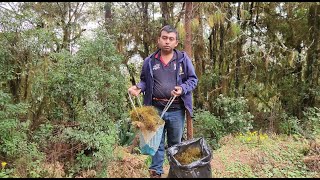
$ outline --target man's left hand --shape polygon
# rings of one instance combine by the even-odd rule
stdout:
[[[174,96],[179,96],[182,94],[182,90],[183,91],[181,86],[176,86],[175,85],[174,90],[171,91],[171,94]]]

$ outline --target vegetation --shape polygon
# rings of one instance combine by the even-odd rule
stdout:
[[[147,167],[150,163],[150,158],[140,154],[136,146],[135,153],[127,151],[127,147],[131,145],[136,134],[136,129],[131,122],[131,108],[127,91],[128,87],[138,82],[143,59],[155,50],[159,30],[163,25],[170,24],[176,27],[179,33],[179,50],[185,50],[192,59],[199,81],[197,88],[193,93],[194,111],[194,137],[204,137],[213,150],[212,168],[214,177],[319,177],[320,92],[319,79],[320,72],[319,49],[320,28],[319,23],[320,4],[316,2],[51,2],[0,2],[0,177],[119,177],[148,177]],[[166,159],[165,168],[169,167]]]
[[[226,136],[220,141],[222,147],[214,152],[212,163],[213,173],[213,177],[224,177],[253,178],[298,178],[296,177],[305,178],[312,178],[319,177],[319,164],[315,158],[313,162],[307,162],[308,157],[313,155],[314,147],[305,139],[299,136],[274,135],[276,134],[268,135],[259,133],[256,131],[251,133],[250,132],[233,136],[232,135]],[[315,172],[314,168],[318,168]],[[319,156],[319,149],[317,153]]]
[[[156,131],[158,126],[163,124],[165,123],[160,117],[157,110],[152,106],[143,106],[141,107],[133,108],[130,113],[130,117],[132,121],[132,125],[133,124],[142,131],[145,130],[152,131]]]

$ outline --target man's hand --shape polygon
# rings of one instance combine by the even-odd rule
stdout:
[[[175,85],[174,90],[171,91],[172,96],[180,96],[182,93],[182,87],[180,86],[176,86]]]
[[[142,89],[140,89],[135,85],[133,86],[131,86],[128,90],[129,93],[134,96],[138,96],[140,94],[141,90]]]

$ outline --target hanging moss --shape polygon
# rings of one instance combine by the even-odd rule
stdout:
[[[147,129],[145,130],[155,131],[160,124],[161,126],[164,122],[160,117],[157,110],[152,106],[142,106],[144,107],[139,107],[135,109],[137,110],[133,109],[130,113],[130,116],[133,123],[137,122],[141,122],[143,125],[138,127],[142,130]]]
[[[191,147],[187,148],[184,152],[180,153],[178,153],[175,155],[174,156],[177,161],[180,162],[181,165],[186,165],[198,160],[202,158],[202,154],[200,148],[198,147]]]

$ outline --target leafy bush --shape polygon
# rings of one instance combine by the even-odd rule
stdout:
[[[5,154],[6,157],[11,158],[17,158],[23,151],[25,147],[21,147],[21,143],[22,144],[27,141],[27,137],[28,123],[30,122],[24,122],[20,123],[18,119],[19,114],[26,113],[27,105],[22,103],[14,104],[11,100],[11,96],[7,93],[0,90],[0,135],[1,133],[0,140],[0,150],[1,154]]]
[[[126,104],[127,86],[127,81],[121,69],[122,57],[117,53],[112,40],[104,31],[97,29],[94,39],[82,39],[79,41],[80,47],[76,54],[72,54],[67,51],[62,51],[50,54],[43,62],[39,63],[39,67],[33,80],[31,97],[33,102],[33,109],[43,109],[40,115],[45,116],[46,121],[42,121],[40,125],[36,127],[34,140],[40,142],[48,141],[51,143],[43,143],[42,147],[59,142],[66,144],[81,144],[81,149],[71,150],[76,153],[76,164],[70,164],[64,168],[70,173],[68,177],[72,176],[82,169],[90,169],[96,167],[99,163],[106,164],[113,158],[113,148],[118,142],[118,137],[120,129],[116,126],[117,122],[126,118],[127,112]],[[83,153],[88,150],[90,153]]]
[[[320,134],[320,108],[314,107],[310,107],[303,111],[304,116],[302,122],[303,120],[303,129],[309,134],[314,136],[315,135]]]
[[[11,96],[1,90],[0,91],[0,146],[0,154],[5,156],[6,159],[10,159],[9,165],[16,164],[22,166],[26,169],[36,164],[39,164],[43,159],[43,155],[38,149],[38,145],[29,141],[28,138],[29,129],[30,121],[20,122],[19,115],[26,113],[28,106],[27,104],[23,103],[14,104],[11,100]],[[37,177],[40,172],[36,175],[33,171],[33,175],[31,171],[24,174],[24,177]],[[12,168],[9,173],[13,173],[17,174],[17,167],[14,172]],[[23,159],[25,163],[23,164],[16,163]],[[9,176],[7,169],[6,173],[5,177]],[[32,167],[28,169],[33,169]]]
[[[216,149],[220,146],[219,145],[218,143],[220,138],[225,134],[223,123],[215,116],[208,111],[200,109],[199,109],[195,111],[194,120],[195,136],[200,137],[204,137],[209,144]]]
[[[288,134],[286,135],[295,134],[300,134],[301,130],[300,120],[297,117],[293,116],[289,116],[285,113],[282,113],[280,117],[279,126],[279,133]]]
[[[241,132],[245,133],[251,129],[252,129],[252,120],[253,116],[247,110],[247,104],[246,106],[247,101],[243,98],[233,98],[225,97],[221,94],[218,99],[214,102],[215,108],[221,110],[216,115],[206,110],[199,109],[195,111],[195,118],[194,116],[195,121],[194,125],[195,129],[195,134],[198,136],[202,136],[206,138],[208,142],[212,147],[217,148],[220,146],[218,143],[221,137],[231,133],[236,133]]]
[[[247,100],[242,97],[236,98],[228,97],[224,97],[221,93],[219,96],[214,103],[214,104],[216,108],[220,112],[218,112],[221,123],[222,122],[224,129],[227,134],[230,133],[242,132],[244,133],[252,129],[252,120],[253,116],[248,110],[247,104]]]

